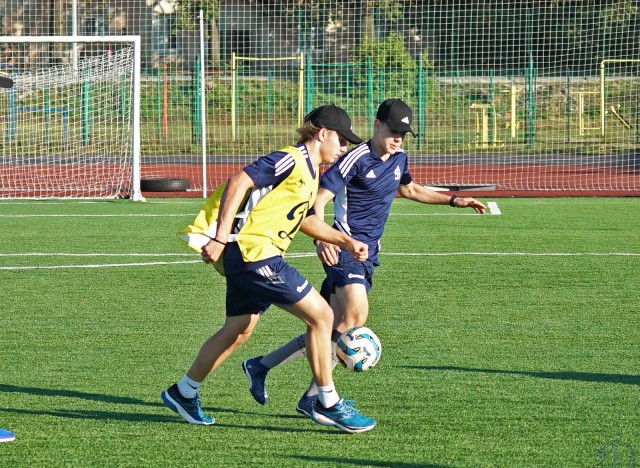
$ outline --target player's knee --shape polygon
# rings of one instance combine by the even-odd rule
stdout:
[[[346,325],[346,328],[358,327],[359,326],[364,326],[368,318],[368,310],[351,310],[345,314],[343,321],[344,325]]]
[[[310,328],[315,329],[323,328],[324,329],[332,329],[333,325],[333,312],[331,308],[327,305],[326,307],[322,307],[315,311],[308,319],[307,324]]]
[[[233,324],[225,323],[225,324],[219,333],[219,337],[227,343],[230,347],[234,349],[246,342],[252,334],[253,327],[249,326],[237,326],[237,324]]]
[[[235,346],[239,346],[245,343],[250,337],[253,331],[249,330],[245,330],[237,335],[235,342]]]

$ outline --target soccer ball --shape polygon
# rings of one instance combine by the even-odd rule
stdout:
[[[340,361],[348,370],[356,372],[362,372],[367,371],[374,367],[380,359],[381,353],[381,344],[379,339],[375,333],[370,329],[366,327],[354,327],[342,333],[337,342],[337,347],[336,352]]]

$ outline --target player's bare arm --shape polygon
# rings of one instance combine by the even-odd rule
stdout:
[[[316,246],[316,251],[318,256],[322,262],[330,266],[336,265],[339,261],[338,257],[338,253],[341,250],[339,246],[326,242],[316,240],[314,242]],[[328,202],[332,200],[335,196],[335,194],[326,188],[320,187],[314,205],[315,214],[321,218],[319,219],[324,219],[325,208]]]
[[[358,241],[335,229],[330,226],[316,214],[305,217],[301,225],[300,230],[312,238],[339,246],[345,249],[354,256],[357,261],[365,261],[368,257],[368,246],[362,242]]]
[[[201,252],[202,258],[205,263],[211,263],[217,261],[220,257],[225,246],[232,228],[234,219],[237,212],[247,191],[254,186],[253,180],[248,176],[246,172],[242,171],[230,178],[225,190],[222,196],[217,224],[217,229],[215,238],[211,240],[203,247]]]
[[[434,191],[418,184],[412,182],[406,185],[400,185],[398,192],[401,197],[413,200],[421,203],[430,204],[438,204],[443,205],[452,204],[452,206],[459,208],[471,208],[479,214],[484,214],[486,211],[486,206],[482,203],[471,197],[460,197],[456,196],[452,197],[449,195]]]

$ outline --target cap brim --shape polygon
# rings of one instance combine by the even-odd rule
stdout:
[[[353,132],[349,131],[340,130],[340,131],[336,130],[340,135],[348,141],[353,144],[359,144],[363,142],[363,139],[354,134]]]
[[[416,136],[414,132],[409,125],[402,125],[396,126],[389,122],[385,122],[385,123],[392,131],[405,134],[407,133],[411,133],[415,138]]]

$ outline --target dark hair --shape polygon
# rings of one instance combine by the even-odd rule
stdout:
[[[304,122],[302,127],[298,128],[296,131],[300,136],[297,144],[302,144],[312,140],[315,135],[320,131],[322,127],[318,127],[308,121]]]

